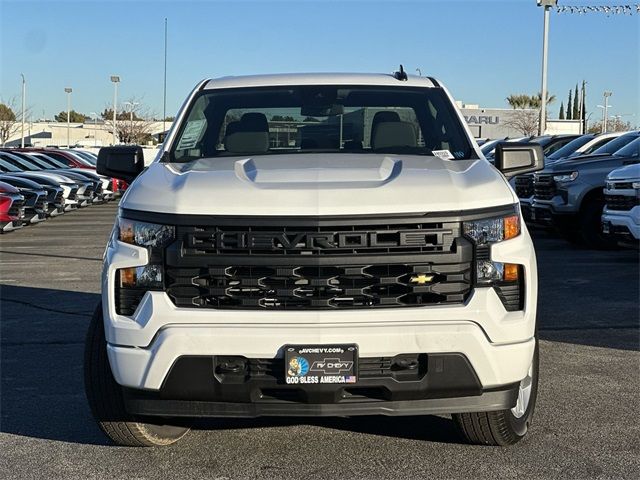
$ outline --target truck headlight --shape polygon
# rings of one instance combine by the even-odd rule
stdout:
[[[174,226],[149,223],[132,220],[124,218],[118,218],[118,239],[123,242],[139,246],[148,247],[164,247],[175,238],[175,231]]]
[[[514,238],[520,234],[520,218],[517,214],[504,217],[500,217],[464,222],[463,227],[464,235],[473,240],[477,246],[488,245],[510,239]]]
[[[576,170],[573,172],[562,173],[555,175],[554,174],[553,180],[559,183],[568,183],[574,181],[578,178],[579,174]]]
[[[524,309],[524,286],[523,265],[499,262],[491,260],[490,245],[517,237],[521,233],[520,218],[519,214],[512,214],[507,216],[476,220],[464,222],[463,227],[463,234],[475,243],[476,260],[475,285],[481,287],[493,287],[507,311],[514,311]]]
[[[163,290],[164,265],[164,248],[175,239],[175,230],[174,226],[142,222],[118,217],[116,232],[113,233],[117,239],[125,243],[147,248],[149,252],[149,264],[141,266],[125,268],[116,270],[115,289],[116,313],[123,315],[133,315],[146,291],[152,290],[159,291]]]

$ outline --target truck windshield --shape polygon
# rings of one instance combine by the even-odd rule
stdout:
[[[611,155],[619,150],[640,136],[638,133],[628,133],[614,139],[592,152],[593,155]]]
[[[269,87],[203,91],[194,100],[188,110],[170,150],[169,161],[186,162],[205,157],[270,155],[292,153],[371,153],[433,155],[434,150],[441,158],[456,159],[477,158],[453,106],[441,88],[407,88],[328,86],[301,86],[296,87]]]

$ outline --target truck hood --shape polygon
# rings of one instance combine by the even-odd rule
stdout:
[[[544,170],[539,172],[540,174],[547,173],[551,173],[571,171],[584,166],[603,162],[607,162],[621,158],[611,155],[588,155],[586,156],[582,156],[575,158],[570,158],[557,161],[545,166]]]
[[[607,178],[609,180],[635,180],[640,179],[640,164],[632,164],[617,169],[610,172]]]
[[[223,215],[262,215],[311,216],[357,214],[407,213],[468,210],[513,204],[517,199],[502,174],[484,160],[444,160],[437,157],[364,154],[284,154],[267,156],[206,158],[186,163],[153,163],[137,178],[126,192],[120,205],[124,208],[163,213]]]

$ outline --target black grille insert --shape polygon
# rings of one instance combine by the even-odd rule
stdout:
[[[515,177],[515,189],[517,194],[519,198],[531,198],[534,194],[534,179],[533,175],[523,175]]]
[[[636,195],[637,196],[613,195],[605,195],[606,208],[610,210],[628,211],[634,208],[635,206],[640,205],[640,197]]]
[[[534,181],[534,187],[535,197],[538,199],[547,200],[551,200],[556,194],[556,184],[554,180],[552,175],[537,175]]]
[[[385,224],[342,226],[227,226],[176,227],[176,241],[165,251],[165,289],[177,307],[231,309],[338,309],[413,306],[464,302],[471,290],[473,251],[471,243],[460,236],[460,222],[405,223],[389,221]]]

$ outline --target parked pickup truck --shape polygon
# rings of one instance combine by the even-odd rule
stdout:
[[[632,239],[640,241],[640,164],[633,164],[614,170],[607,176],[605,188],[605,205],[602,220],[604,234],[609,234],[619,237],[624,241]]]
[[[539,144],[504,144],[496,150],[495,167],[485,160],[446,88],[434,78],[407,76],[402,70],[394,74],[309,74],[232,77],[203,81],[190,93],[155,161],[145,169],[141,147],[107,147],[99,152],[97,172],[132,182],[120,204],[119,214],[105,252],[101,301],[92,320],[86,342],[85,381],[88,400],[97,423],[119,445],[163,445],[175,442],[188,431],[188,419],[195,417],[320,416],[453,414],[468,442],[508,446],[525,436],[534,413],[538,379],[538,347],[536,333],[537,272],[534,246],[520,215],[518,199],[505,178],[543,168],[543,154]]]
[[[612,171],[623,166],[638,163],[640,148],[640,132],[633,132],[620,137],[616,141],[630,136],[632,141],[612,155],[590,155],[554,163],[534,175],[534,193],[531,211],[531,221],[555,227],[563,236],[572,241],[580,241],[592,248],[609,248],[615,246],[616,242],[602,231],[601,216],[606,201],[603,192],[607,175]]]

